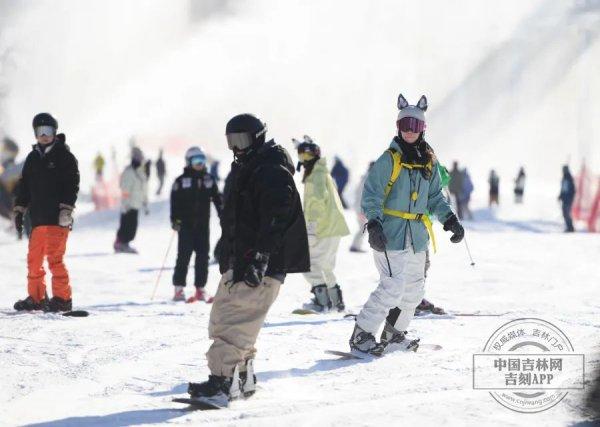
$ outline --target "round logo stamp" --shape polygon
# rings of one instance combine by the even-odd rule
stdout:
[[[585,362],[583,354],[576,354],[570,340],[559,328],[547,321],[535,318],[524,318],[514,320],[503,325],[494,332],[484,346],[483,353],[473,354],[473,389],[488,390],[491,396],[500,404],[511,410],[524,413],[534,413],[548,410],[563,400],[570,390],[582,389],[584,384],[584,368]]]

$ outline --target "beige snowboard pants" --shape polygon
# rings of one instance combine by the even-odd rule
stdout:
[[[207,353],[209,371],[214,375],[232,377],[236,365],[240,365],[240,371],[245,371],[245,361],[253,358],[256,352],[255,343],[268,311],[279,293],[281,282],[271,277],[265,277],[261,285],[254,288],[248,286],[243,282],[232,283],[233,272],[231,270],[223,274],[212,306],[209,323],[209,337],[213,342]]]

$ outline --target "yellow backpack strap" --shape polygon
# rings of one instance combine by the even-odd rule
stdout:
[[[389,149],[386,151],[390,154],[392,162],[392,171],[391,175],[384,192],[385,197],[387,198],[394,184],[398,178],[400,174],[402,167],[401,158],[401,154],[395,150]]]

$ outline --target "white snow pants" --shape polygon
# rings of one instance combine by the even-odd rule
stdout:
[[[312,287],[323,284],[326,284],[329,289],[338,283],[333,271],[335,267],[337,253],[341,238],[337,237],[318,238],[312,235],[308,235],[311,268],[310,266],[310,272],[304,273],[306,280],[310,283]]]
[[[380,282],[377,288],[372,292],[357,318],[357,323],[359,327],[375,336],[391,308],[398,307],[402,310],[395,326],[396,330],[405,331],[414,316],[415,310],[423,298],[424,294],[424,275],[426,255],[425,251],[415,253],[411,245],[407,245],[408,249],[400,251],[388,251],[389,265],[384,252],[374,251],[375,264],[380,274]]]

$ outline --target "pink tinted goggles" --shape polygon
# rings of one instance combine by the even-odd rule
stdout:
[[[424,121],[418,119],[413,117],[404,117],[397,122],[397,126],[399,131],[408,132],[420,133],[424,131],[426,126]]]

